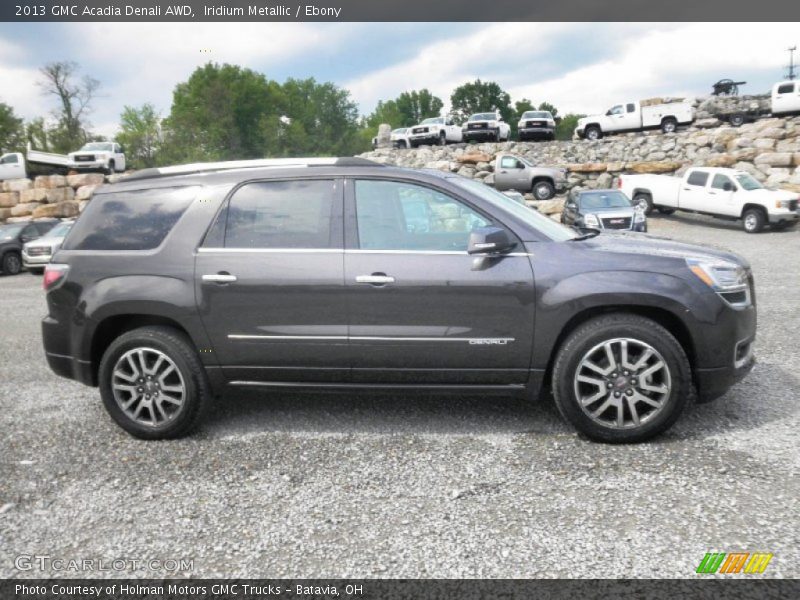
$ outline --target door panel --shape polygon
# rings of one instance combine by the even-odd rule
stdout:
[[[361,180],[347,183],[347,206],[348,248],[345,252],[345,280],[350,310],[349,329],[354,382],[463,384],[520,383],[527,381],[531,356],[534,310],[533,273],[528,255],[522,252],[498,258],[471,256],[465,252],[470,230],[492,223],[466,205],[430,188],[400,182]],[[417,205],[421,202],[428,203],[428,222],[423,225]],[[416,207],[411,214],[403,208]]]
[[[343,276],[343,241],[341,183],[332,180],[248,183],[233,193],[228,207],[221,212],[196,257],[196,284],[198,308],[224,374],[230,380],[250,381],[337,382],[346,381],[349,370],[347,347],[347,310]]]

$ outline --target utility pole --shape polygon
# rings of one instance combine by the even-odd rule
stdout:
[[[790,62],[788,66],[788,74],[787,76],[788,80],[795,80],[795,66],[793,60],[793,54],[798,49],[796,45],[787,49],[790,54]]]

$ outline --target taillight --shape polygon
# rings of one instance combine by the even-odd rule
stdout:
[[[51,263],[46,266],[43,279],[43,290],[48,291],[54,287],[59,283],[63,281],[69,269],[69,266],[64,264],[55,264]]]
[[[621,189],[623,184],[622,178],[620,175],[617,180],[617,185],[616,187]]]

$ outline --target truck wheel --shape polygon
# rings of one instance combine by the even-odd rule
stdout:
[[[646,215],[651,215],[653,208],[653,203],[652,198],[649,194],[639,193],[634,195],[633,200],[633,205],[641,207],[645,214]]]
[[[761,231],[766,223],[766,219],[763,210],[759,208],[752,208],[745,210],[742,216],[743,230],[748,233],[757,233]]]
[[[553,369],[552,384],[556,404],[561,415],[579,431],[593,440],[610,443],[632,443],[647,440],[667,430],[679,417],[692,391],[691,367],[683,348],[669,331],[651,319],[624,313],[596,318],[577,328],[565,341],[558,352]]]
[[[591,140],[598,140],[602,137],[602,133],[599,127],[595,126],[590,126],[585,129],[584,135],[586,139]]]
[[[114,174],[115,172],[115,162],[113,159],[109,160],[108,166],[106,170],[108,175]]]
[[[730,116],[728,120],[730,125],[734,127],[739,127],[745,123],[746,119],[744,114],[740,113],[735,113]]]
[[[552,183],[546,180],[540,180],[538,181],[534,181],[532,185],[532,192],[536,200],[548,200],[555,196],[555,189]]]
[[[105,352],[100,363],[98,377],[102,400],[111,417],[131,435],[144,439],[169,439],[184,436],[198,424],[212,396],[204,369],[189,339],[182,333],[170,327],[150,326],[129,331],[114,340]]]
[[[444,146],[446,146],[447,143],[446,134],[445,132],[441,132],[439,138],[439,145]]]
[[[674,133],[677,129],[677,121],[673,118],[665,118],[661,124],[661,129],[663,133]]]
[[[21,271],[22,265],[20,256],[16,251],[11,251],[2,256],[2,270],[5,275],[16,275]]]

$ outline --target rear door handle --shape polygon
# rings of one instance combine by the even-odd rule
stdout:
[[[383,285],[395,282],[395,278],[384,274],[375,274],[371,275],[361,275],[356,277],[356,283],[365,283],[375,285]]]
[[[225,283],[232,283],[237,281],[237,277],[231,274],[222,272],[224,273],[206,274],[202,275],[202,282]]]

